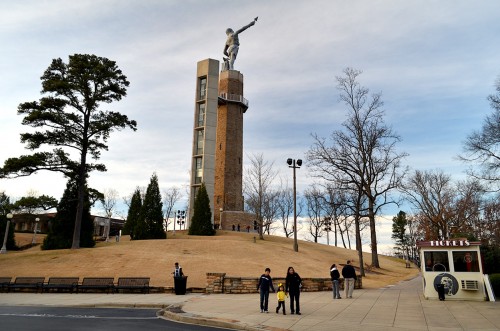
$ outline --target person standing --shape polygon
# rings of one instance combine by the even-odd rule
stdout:
[[[184,295],[186,292],[186,283],[187,277],[184,277],[183,271],[178,262],[175,262],[174,266],[174,270],[172,273],[174,276],[174,290],[176,295]]]
[[[346,298],[352,298],[354,287],[355,280],[357,279],[356,273],[354,268],[351,264],[351,260],[348,260],[346,265],[343,267],[342,271],[342,275],[344,278],[344,282],[345,294]]]
[[[336,267],[336,264],[332,264],[331,268],[330,269],[330,273],[332,284],[333,295],[333,299],[341,299],[340,295],[339,286],[339,282],[340,274]]]
[[[175,262],[174,267],[174,271],[172,273],[174,276],[174,278],[181,278],[183,275],[182,267],[180,267],[178,262]]]
[[[285,297],[287,296],[285,290],[284,291],[284,286],[280,283],[278,286],[277,299],[278,297],[278,305],[276,309],[276,313],[279,313],[280,308],[282,307],[283,309],[283,315],[286,315],[285,306]]]
[[[266,268],[265,273],[260,276],[259,282],[257,286],[257,290],[259,290],[260,294],[260,307],[261,313],[268,313],[268,308],[269,294],[270,288],[274,294],[275,290],[272,283],[272,279],[270,275],[270,271],[271,272],[270,268]]]
[[[286,278],[285,289],[286,293],[288,293],[290,297],[290,308],[291,314],[297,313],[297,315],[301,315],[300,310],[300,290],[302,286],[302,280],[298,273],[295,272],[293,267],[289,267],[287,273]]]

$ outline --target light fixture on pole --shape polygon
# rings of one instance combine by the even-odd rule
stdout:
[[[182,230],[182,225],[186,224],[185,223],[185,219],[184,221],[186,215],[186,211],[182,210],[178,210],[177,213],[177,223],[179,226],[179,230]]]
[[[288,166],[289,164],[289,168],[293,168],[293,185],[294,207],[294,229],[293,227],[294,233],[294,252],[298,252],[297,230],[297,225],[296,204],[296,169],[301,167],[302,163],[302,160],[300,159],[295,160],[295,159],[288,158],[287,161]]]
[[[3,243],[2,247],[0,251],[0,254],[6,254],[7,252],[6,244],[7,244],[8,235],[10,222],[13,217],[13,213],[9,213],[5,216],[7,217],[7,222],[4,237]]]
[[[327,233],[327,245],[329,245],[329,233],[331,230],[331,226],[332,222],[331,221],[331,217],[325,217],[323,223],[323,224],[325,227],[324,229]]]
[[[36,217],[38,218],[35,218],[34,234],[33,237],[32,241],[32,245],[35,245],[36,243],[36,236],[38,225],[39,220],[40,222],[40,218]]]

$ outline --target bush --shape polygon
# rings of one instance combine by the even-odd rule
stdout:
[[[492,274],[490,275],[489,276],[490,282],[492,286],[492,288],[496,298],[499,298],[500,296],[500,274]]]

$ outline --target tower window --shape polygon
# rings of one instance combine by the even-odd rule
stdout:
[[[199,80],[199,98],[197,99],[204,99],[206,95],[207,82],[207,78],[205,77],[201,77]]]
[[[204,140],[204,130],[199,130],[197,131],[196,144],[196,154],[198,155],[203,154]]]
[[[203,160],[202,157],[199,157],[195,158],[195,184],[201,184],[203,175],[202,160]]]
[[[199,127],[204,126],[205,118],[205,103],[202,103],[198,104],[198,108],[197,125]]]

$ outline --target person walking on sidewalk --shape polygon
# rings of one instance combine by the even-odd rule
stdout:
[[[356,273],[354,268],[351,264],[351,260],[348,260],[346,265],[343,267],[342,271],[342,275],[344,278],[344,282],[345,294],[346,298],[352,298],[352,296],[354,288],[355,281],[357,278]]]
[[[339,289],[339,282],[340,274],[336,267],[336,264],[332,264],[331,268],[330,269],[330,273],[332,284],[333,295],[333,299],[341,299]]]
[[[289,267],[287,273],[286,277],[285,290],[290,296],[290,308],[291,314],[297,313],[297,315],[301,315],[300,310],[300,290],[302,286],[302,280],[298,273],[295,272],[293,267]]]
[[[268,306],[269,294],[270,288],[274,294],[275,290],[272,283],[272,279],[270,275],[271,270],[269,269],[271,268],[266,268],[265,273],[260,276],[259,282],[256,289],[260,291],[260,307],[261,313],[268,313]]]
[[[284,287],[280,282],[277,294],[278,301],[278,305],[276,309],[276,313],[279,313],[280,308],[283,307],[283,315],[286,315],[285,304],[285,297],[287,297],[286,293],[284,289]]]

